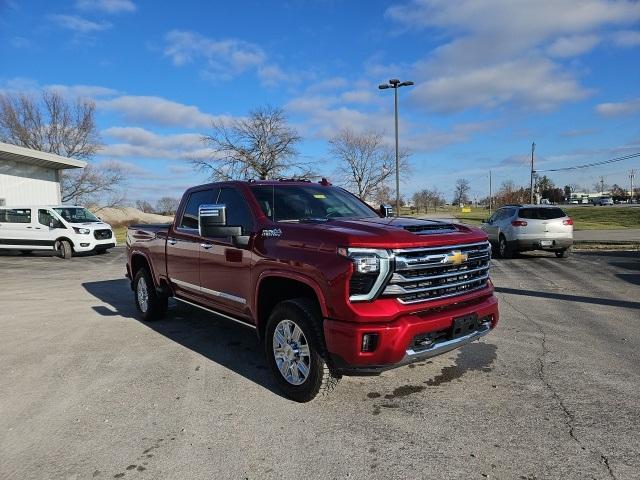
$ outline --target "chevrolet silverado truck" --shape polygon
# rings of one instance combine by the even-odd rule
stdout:
[[[390,208],[381,208],[380,213],[345,190],[323,180],[317,184],[306,181],[234,181],[196,186],[185,192],[172,225],[132,225],[127,232],[127,273],[139,313],[144,322],[158,319],[165,313],[169,296],[255,330],[263,346],[269,368],[286,397],[306,403],[343,375],[373,375],[450,351],[488,334],[499,322],[498,304],[489,276],[491,248],[485,233],[476,228],[446,222],[389,216]]]

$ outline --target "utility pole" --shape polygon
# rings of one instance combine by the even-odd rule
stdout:
[[[629,173],[630,183],[630,203],[633,203],[634,195],[634,189],[633,185],[634,185],[635,170],[632,169]]]
[[[492,213],[492,173],[490,169],[489,171],[489,213],[490,217]]]
[[[601,196],[603,196],[604,192],[604,179],[601,175],[600,181],[601,187]]]
[[[534,160],[535,142],[532,143],[531,152],[531,162],[530,183],[530,203],[534,205],[534,172],[535,174],[534,167]]]

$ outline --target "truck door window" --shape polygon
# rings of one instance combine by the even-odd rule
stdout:
[[[208,189],[206,190],[197,191],[191,193],[179,224],[179,228],[192,229],[199,229],[198,213],[200,205],[214,203],[218,190],[216,189]]]
[[[38,212],[38,222],[42,225],[49,227],[52,221],[55,224],[59,223],[51,214],[48,210],[43,209],[39,209]]]
[[[233,188],[222,188],[220,194],[216,203],[226,205],[226,212],[227,224],[231,226],[241,226],[243,235],[250,234],[253,230],[253,222],[251,214],[246,201],[240,192]]]

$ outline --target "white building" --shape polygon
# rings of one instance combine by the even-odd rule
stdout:
[[[0,142],[0,206],[25,205],[55,205],[61,203],[60,178],[60,170],[86,167],[86,162]]]

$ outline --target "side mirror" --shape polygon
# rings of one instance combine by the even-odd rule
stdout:
[[[49,223],[49,227],[53,229],[60,228],[64,228],[64,225],[60,221],[55,219],[51,219]]]
[[[384,218],[393,216],[393,208],[391,205],[387,204],[382,204],[380,207],[379,211],[382,217],[384,217]]]
[[[222,204],[205,204],[200,206],[198,215],[199,221],[199,232],[200,236],[208,238],[233,237],[237,237],[242,236],[242,226],[228,226],[226,222],[226,205]]]
[[[489,224],[491,223],[491,219],[490,218],[486,218],[482,220],[482,223]]]

